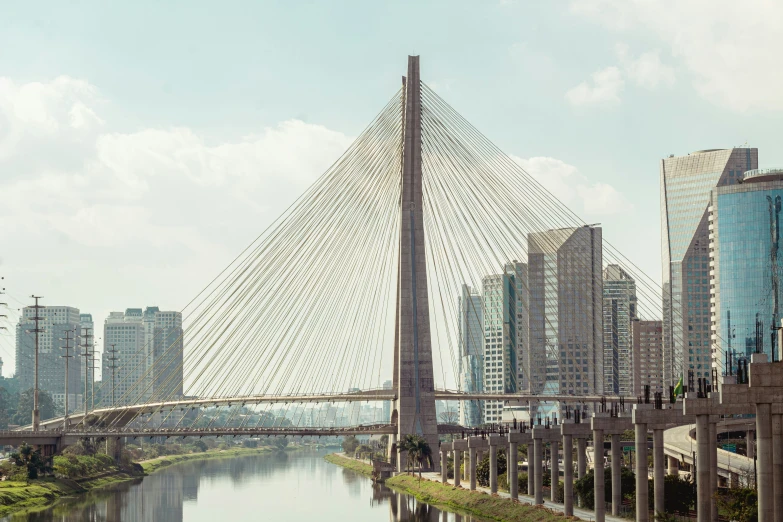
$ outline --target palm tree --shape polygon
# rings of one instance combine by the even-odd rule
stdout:
[[[409,466],[411,463],[418,464],[419,470],[419,476],[421,479],[421,470],[424,465],[432,466],[432,451],[429,445],[425,439],[418,435],[407,435],[399,442],[399,451],[403,451],[407,452],[407,465]]]

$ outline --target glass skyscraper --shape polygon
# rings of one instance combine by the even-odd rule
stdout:
[[[484,389],[483,382],[483,350],[484,338],[482,297],[467,285],[462,285],[461,294],[459,300],[459,344],[460,351],[459,364],[460,389],[465,392],[481,393]],[[480,426],[483,422],[481,401],[460,401],[460,424],[464,426]]]
[[[743,148],[705,150],[679,157],[671,156],[660,161],[661,191],[663,290],[664,385],[672,385],[691,368],[695,377],[711,378],[713,352],[710,324],[710,296],[711,286],[708,220],[708,207],[712,189],[717,186],[733,184],[745,171],[757,168],[759,149]]]
[[[775,328],[779,328],[782,313],[783,293],[780,283],[783,265],[780,247],[780,230],[783,196],[783,169],[750,170],[739,177],[736,172],[727,183],[712,189],[710,204],[710,246],[713,258],[712,312],[713,338],[717,348],[716,359],[722,369],[730,363],[736,368],[736,359],[760,351],[767,354],[771,360],[781,360]]]
[[[515,273],[513,269],[500,274],[485,276],[482,281],[483,287],[484,364],[484,387],[487,392],[504,393],[514,393],[518,392],[517,379],[518,370],[517,351],[517,302]],[[496,423],[502,420],[503,401],[485,401],[484,410],[484,422],[489,423]]]

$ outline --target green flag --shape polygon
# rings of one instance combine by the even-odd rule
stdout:
[[[674,389],[674,396],[677,397],[683,394],[683,384],[682,375],[679,380]]]

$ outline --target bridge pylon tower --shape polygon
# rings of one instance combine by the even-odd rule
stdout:
[[[400,247],[399,251],[393,386],[397,396],[392,415],[392,422],[397,422],[397,437],[399,441],[408,434],[420,435],[426,439],[435,455],[438,445],[438,434],[434,392],[434,378],[429,309],[423,213],[421,87],[418,56],[408,56],[408,75],[403,80],[403,119],[400,216]],[[405,457],[397,453],[398,469],[403,469]],[[439,468],[438,459],[434,458],[433,467]]]

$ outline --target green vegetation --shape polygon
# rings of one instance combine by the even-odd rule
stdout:
[[[248,448],[222,449],[204,452],[168,455],[141,462],[141,466],[146,474],[152,473],[170,465],[186,461],[235,457],[243,455],[267,453],[273,451],[268,447],[262,447],[258,448]]]
[[[736,488],[718,494],[717,499],[719,509],[723,515],[727,516],[731,520],[735,520],[739,522],[755,522],[758,518],[757,493],[755,490],[747,488]]]
[[[399,475],[386,480],[386,485],[405,493],[413,495],[420,501],[451,510],[478,516],[486,519],[499,521],[510,520],[523,520],[531,522],[560,522],[564,519],[562,515],[542,506],[535,506],[514,502],[507,498],[492,496],[482,492],[468,490],[404,475]]]
[[[371,465],[359,461],[334,454],[330,454],[323,457],[326,461],[351,470],[371,478],[373,469]]]
[[[432,465],[432,451],[429,445],[423,437],[416,435],[406,435],[397,446],[400,453],[407,452],[406,466],[410,470],[411,464],[418,465],[420,477],[422,466]]]
[[[20,425],[26,425],[32,423],[33,393],[33,388],[21,392],[17,391],[18,385],[15,379],[9,379],[1,378],[0,383],[0,429],[7,429],[9,424]],[[41,419],[45,420],[59,415],[63,412],[55,405],[51,395],[47,391],[39,390],[39,407]]]

